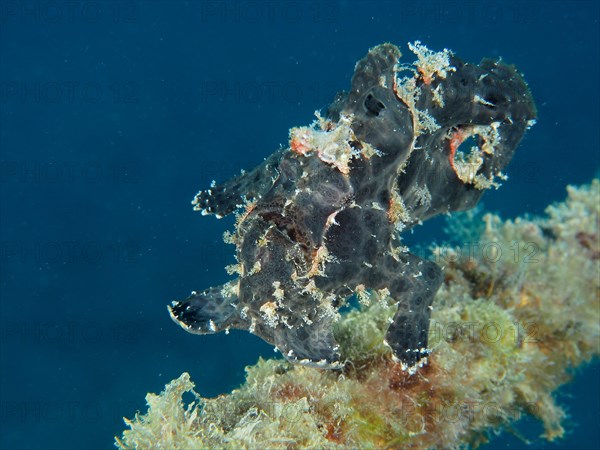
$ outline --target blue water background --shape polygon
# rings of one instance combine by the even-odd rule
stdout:
[[[468,62],[491,56],[516,64],[531,86],[539,111],[538,124],[526,135],[508,171],[510,178],[500,190],[485,194],[485,207],[506,217],[542,213],[546,204],[564,199],[566,185],[588,182],[599,168],[599,7],[597,2],[516,1],[468,2],[279,2],[262,3],[181,1],[85,2],[1,2],[0,55],[2,88],[0,137],[2,166],[0,222],[2,246],[0,308],[2,328],[0,364],[1,448],[111,448],[113,437],[123,431],[122,416],[145,410],[144,394],[161,390],[167,382],[188,370],[202,395],[213,396],[230,391],[244,380],[244,367],[273,354],[272,347],[245,333],[201,337],[187,334],[169,320],[166,303],[229,279],[223,267],[233,262],[232,247],[221,243],[222,232],[232,227],[232,219],[217,220],[191,211],[190,199],[213,180],[226,180],[244,167],[251,167],[287,141],[289,127],[311,123],[314,111],[327,105],[335,92],[348,87],[355,63],[374,45],[388,41],[400,45],[408,61],[413,60],[405,44],[419,39],[433,49],[450,48]],[[598,363],[578,372],[574,382],[560,390],[558,397],[569,413],[567,438],[553,445],[537,438],[542,428],[534,420],[525,420],[516,427],[540,449],[591,449],[599,447]],[[442,219],[406,238],[414,246],[442,239]],[[506,432],[493,440],[486,448],[523,448],[525,444]]]

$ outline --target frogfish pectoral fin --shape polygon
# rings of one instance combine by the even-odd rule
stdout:
[[[226,286],[213,287],[201,292],[195,292],[185,300],[179,301],[175,301],[168,308],[172,319],[188,332],[196,334],[204,334],[215,333],[233,328],[247,328],[240,316],[237,308],[238,300],[237,296],[231,292]]]

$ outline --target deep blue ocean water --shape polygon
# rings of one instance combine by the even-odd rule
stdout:
[[[408,60],[413,60],[405,44],[419,39],[433,49],[449,48],[466,61],[500,57],[518,67],[529,83],[538,106],[539,120],[526,136],[508,170],[510,178],[500,190],[485,194],[485,208],[507,217],[542,213],[546,204],[564,199],[566,185],[588,182],[599,169],[599,5],[591,1],[428,1],[366,2],[348,1],[304,2],[275,0],[270,2],[160,1],[0,1],[1,155],[1,264],[0,447],[8,449],[110,448],[124,427],[121,417],[145,410],[144,394],[161,391],[165,383],[188,370],[202,395],[213,396],[232,390],[244,380],[244,367],[273,354],[272,347],[245,333],[199,337],[184,332],[170,320],[165,304],[228,279],[224,266],[233,262],[232,248],[220,240],[233,221],[201,216],[189,204],[195,192],[257,163],[287,141],[289,127],[311,123],[314,111],[328,105],[335,92],[348,87],[355,63],[374,45],[388,41],[400,45]],[[599,364],[584,368],[557,396],[569,413],[567,438],[552,445],[537,438],[542,426],[526,418],[516,428],[534,444],[529,448],[562,449],[600,449]],[[416,245],[443,239],[440,219],[409,238]],[[523,442],[504,432],[485,448],[525,448]]]

